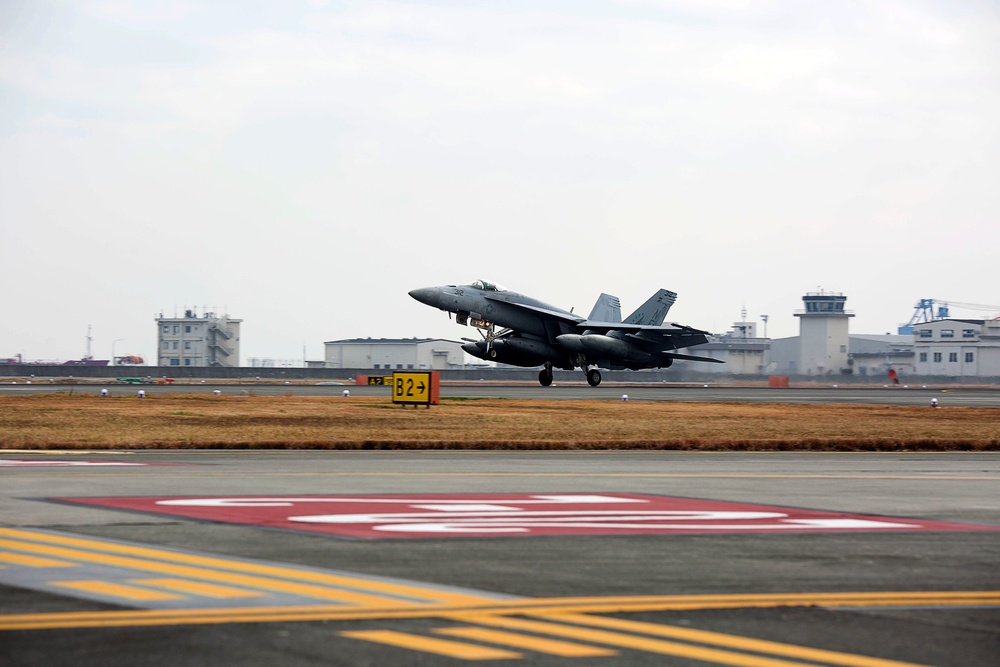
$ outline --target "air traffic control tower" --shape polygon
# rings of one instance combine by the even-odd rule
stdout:
[[[799,372],[808,375],[823,375],[850,372],[849,355],[849,318],[855,316],[844,308],[847,297],[842,294],[822,292],[804,294],[805,311],[795,312],[795,317],[800,318],[800,347]]]

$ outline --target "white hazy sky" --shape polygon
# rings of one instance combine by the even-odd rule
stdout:
[[[620,296],[626,315],[660,286],[679,292],[673,320],[725,332],[745,305],[750,320],[768,313],[770,337],[796,335],[802,294],[820,289],[847,294],[854,333],[894,333],[921,297],[997,305],[1000,209],[1000,5],[994,0],[721,0],[326,2],[4,0],[0,5],[0,266],[3,276],[0,358],[22,353],[31,359],[79,359],[91,324],[95,357],[134,353],[156,362],[156,316],[204,306],[243,319],[242,357],[322,358],[324,341],[365,336],[458,338],[475,334],[406,296],[413,287],[486,279],[586,314],[602,290]]]

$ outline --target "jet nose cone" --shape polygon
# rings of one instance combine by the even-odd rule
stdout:
[[[416,300],[427,305],[436,306],[439,295],[439,290],[435,287],[426,287],[412,290],[407,293]]]

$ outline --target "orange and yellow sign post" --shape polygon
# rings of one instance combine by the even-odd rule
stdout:
[[[436,372],[395,372],[392,376],[392,403],[420,405],[438,405],[440,401],[440,374]]]

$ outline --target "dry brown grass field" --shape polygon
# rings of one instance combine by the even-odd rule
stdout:
[[[946,408],[849,405],[512,400],[496,399],[464,400],[447,399],[432,408],[401,407],[384,398],[236,397],[189,395],[105,398],[89,395],[0,396],[0,449],[141,449],[166,448],[373,449],[527,449],[572,450],[599,449],[860,451],[1000,451],[1000,408]]]

